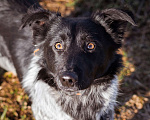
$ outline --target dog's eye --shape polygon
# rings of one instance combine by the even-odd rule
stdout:
[[[63,49],[63,47],[61,43],[56,43],[55,46],[56,49],[61,50]]]
[[[88,51],[89,50],[93,50],[95,48],[95,44],[93,43],[89,43],[87,46]]]

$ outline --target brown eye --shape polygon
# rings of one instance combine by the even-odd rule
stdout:
[[[61,50],[63,49],[63,47],[61,43],[56,43],[55,46],[56,49]]]
[[[95,47],[94,43],[89,43],[87,46],[87,47],[89,50],[93,50]]]

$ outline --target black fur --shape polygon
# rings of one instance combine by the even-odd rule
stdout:
[[[9,57],[10,61],[14,64],[18,75],[21,81],[24,74],[28,72],[28,68],[30,63],[33,56],[33,52],[36,48],[41,49],[36,53],[40,58],[37,63],[41,68],[37,76],[37,81],[41,80],[45,82],[57,91],[61,91],[62,95],[57,99],[57,103],[61,106],[64,111],[72,117],[77,120],[94,120],[96,111],[100,111],[103,106],[104,100],[101,96],[99,100],[95,99],[99,96],[97,93],[97,89],[91,94],[87,102],[86,107],[82,102],[82,98],[74,95],[74,93],[84,89],[84,96],[88,96],[92,86],[99,87],[97,86],[105,85],[103,90],[106,91],[109,86],[111,85],[111,81],[119,70],[122,65],[121,56],[115,52],[121,47],[121,40],[123,39],[123,35],[125,31],[125,27],[128,22],[135,26],[134,22],[129,14],[121,10],[113,9],[108,9],[100,12],[98,11],[90,17],[82,18],[69,18],[61,17],[60,13],[51,12],[47,10],[42,9],[41,7],[35,10],[33,8],[29,10],[24,16],[22,20],[22,26],[20,20],[21,22],[22,15],[26,12],[28,7],[33,5],[35,0],[28,0],[28,3],[23,1],[4,1],[2,0],[1,4],[5,3],[13,5],[17,5],[17,9],[15,11],[10,7],[7,8],[11,11],[0,11],[0,19],[4,19],[0,23],[1,26],[0,31],[0,35],[4,40],[0,47],[2,49],[1,53],[5,53],[3,56]],[[73,85],[72,87],[68,81],[63,84],[62,76],[69,76]],[[63,49],[59,50],[55,48],[56,43],[62,43],[62,48]],[[89,42],[93,44],[95,48],[93,49],[88,49]],[[12,20],[10,22],[9,18],[5,18],[6,14],[10,14]],[[109,113],[113,114],[111,111],[104,116],[100,119],[105,119]],[[20,31],[18,31],[20,24],[22,28],[26,28]],[[67,98],[70,98],[70,101],[66,104]],[[32,36],[30,28],[33,32],[33,41]],[[10,51],[6,54],[4,51]],[[29,25],[30,27],[25,27]],[[8,31],[7,33],[4,31]],[[30,91],[26,91],[30,93]]]

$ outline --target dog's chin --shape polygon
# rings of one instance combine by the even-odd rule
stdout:
[[[59,89],[63,94],[70,95],[74,95],[79,92],[79,89],[77,87],[69,88],[64,87],[61,85],[57,85]]]
[[[69,88],[62,86],[62,84],[58,82],[57,84],[56,84],[59,91],[61,91],[62,94],[73,96],[76,95],[76,94],[81,92],[82,91],[78,89],[80,88],[76,87]]]
[[[70,91],[62,90],[62,93],[66,95],[73,96],[77,96],[75,95],[79,94],[79,91]]]

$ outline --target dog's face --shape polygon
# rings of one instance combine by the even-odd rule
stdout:
[[[102,12],[97,12],[88,18],[79,18],[81,19],[76,18],[72,19],[73,18],[64,18],[57,14],[47,11],[39,11],[28,14],[24,17],[24,21],[23,28],[26,24],[30,24],[33,30],[33,39],[34,37],[33,43],[37,45],[42,53],[41,57],[44,61],[43,66],[47,73],[53,76],[53,80],[58,88],[67,91],[73,91],[85,89],[87,88],[100,78],[105,75],[109,74],[111,72],[110,68],[117,58],[116,57],[116,51],[121,45],[120,41],[121,41],[125,29],[124,26],[126,22],[130,22],[131,24],[135,25],[131,17],[126,13],[122,11],[114,9],[109,9]]]
[[[104,28],[102,26],[98,25],[89,19],[83,19],[77,20],[79,19],[70,20],[63,18],[60,23],[59,21],[56,28],[55,24],[50,27],[52,27],[50,31],[48,31],[46,41],[44,44],[44,57],[46,60],[46,62],[48,70],[52,72],[54,76],[56,82],[58,86],[62,89],[71,90],[84,89],[88,87],[93,83],[94,79],[96,79],[103,75],[106,72],[110,65],[113,58],[113,56],[114,48],[110,45],[112,44],[116,45],[115,44],[106,33]],[[107,40],[106,38],[107,35]]]

